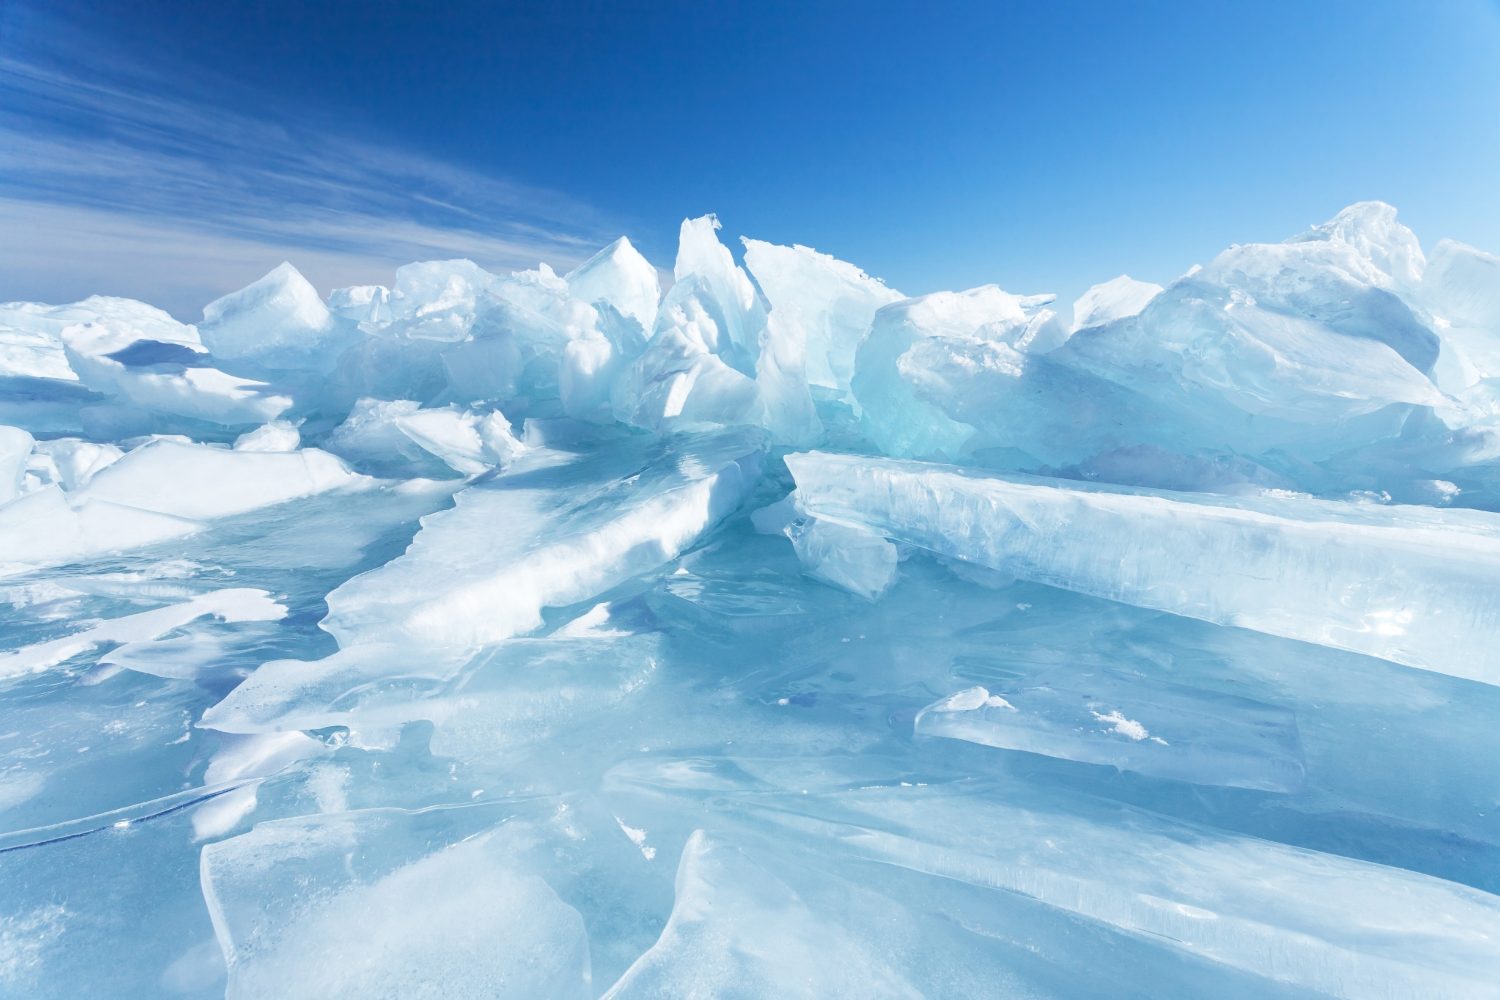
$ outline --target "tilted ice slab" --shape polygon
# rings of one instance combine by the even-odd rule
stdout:
[[[455,508],[429,516],[406,554],[339,587],[328,596],[330,612],[323,626],[346,647],[369,642],[410,642],[461,647],[493,642],[531,631],[542,624],[542,609],[578,603],[672,559],[737,507],[757,480],[764,450],[760,433],[743,430],[669,439],[661,444],[625,438],[607,456],[570,462],[557,452],[545,451],[517,464],[509,474],[471,487],[455,496]]]
[[[762,435],[749,431],[729,431],[656,442],[623,438],[609,454],[586,459],[547,449],[533,451],[506,475],[476,484],[455,495],[455,508],[428,516],[406,554],[337,588],[327,597],[330,613],[322,625],[339,640],[341,650],[318,661],[268,661],[203,715],[202,726],[237,733],[348,725],[362,744],[380,743],[392,728],[412,719],[446,720],[455,706],[439,699],[447,682],[469,667],[482,674],[487,660],[527,660],[528,649],[514,645],[475,661],[475,648],[532,632],[543,624],[543,609],[579,603],[671,561],[737,507],[756,482],[763,455]],[[498,703],[483,709],[497,715],[509,710]],[[452,729],[455,738],[465,723],[458,718]]]
[[[659,940],[603,996],[603,1000],[644,1000],[663,997],[770,998],[864,997],[917,999],[924,995],[870,938],[862,938],[839,920],[850,915],[815,912],[794,889],[729,846],[716,842],[700,830],[693,833],[683,849],[676,880],[676,904]]]
[[[1500,517],[1488,513],[1415,507],[1363,505],[1286,497],[1233,498],[1162,491],[1122,491],[1041,478],[980,476],[945,466],[819,453],[787,455],[801,509],[819,518],[866,527],[890,538],[1026,579],[1123,602],[1367,654],[1411,666],[1500,685],[1500,595],[1493,583],[1500,571]]]

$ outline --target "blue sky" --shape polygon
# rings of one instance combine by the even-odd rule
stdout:
[[[1230,243],[1284,238],[1362,198],[1390,200],[1429,246],[1443,235],[1500,251],[1500,7],[1495,0],[1392,2],[848,3],[407,4],[2,0],[0,33],[0,298],[66,300],[96,291],[139,296],[193,319],[202,303],[289,258],[321,287],[388,280],[398,262],[465,255],[499,271],[547,261],[562,269],[622,232],[668,269],[682,217],[716,211],[729,235],[803,243],[851,260],[910,294],[994,282],[1012,291],[1076,293],[1119,272],[1163,282]]]

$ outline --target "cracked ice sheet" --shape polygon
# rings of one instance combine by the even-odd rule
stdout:
[[[736,760],[732,766],[643,760],[620,766],[605,785],[640,812],[654,802],[662,824],[673,798],[692,803],[710,795],[717,825],[731,824],[745,835],[810,851],[823,869],[870,873],[869,864],[918,874],[925,893],[930,879],[964,883],[976,890],[1028,896],[1051,908],[1197,959],[1266,978],[1268,993],[1278,984],[1338,997],[1491,997],[1500,972],[1500,897],[1424,875],[1182,822],[1129,806],[1081,797],[1061,798],[1026,782],[963,780],[944,785],[863,785],[858,767],[828,759]]]
[[[505,475],[470,487],[455,496],[455,508],[428,517],[406,554],[337,588],[327,598],[330,614],[322,626],[340,641],[340,651],[316,662],[269,661],[203,716],[202,725],[236,733],[357,722],[352,705],[334,703],[374,682],[408,686],[405,694],[384,699],[389,707],[365,706],[362,722],[377,729],[428,716],[414,698],[436,694],[472,660],[477,647],[539,628],[544,608],[577,604],[673,559],[737,507],[753,483],[763,452],[758,433],[729,432],[678,438],[663,445],[627,438],[606,455],[580,459],[548,450],[534,452]]]
[[[230,973],[225,998],[277,997],[364,1000],[426,998],[449,1000],[590,996],[589,944],[581,917],[538,876],[517,865],[501,839],[457,832],[473,820],[451,820],[452,810],[413,814],[384,809],[273,821],[257,825],[251,832],[204,847],[201,863],[202,890]]]
[[[1500,516],[1483,512],[1366,505],[1287,497],[1228,498],[1214,495],[1114,489],[1029,477],[979,475],[949,466],[820,453],[799,453],[785,458],[797,483],[798,506],[817,517],[863,527],[901,542],[1048,585],[1200,619],[1378,656],[1398,663],[1494,684],[1500,681],[1494,637],[1500,630],[1500,604],[1493,581],[1500,572]]]

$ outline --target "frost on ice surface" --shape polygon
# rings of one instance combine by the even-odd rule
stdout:
[[[1119,276],[1072,302],[993,285],[907,297],[856,267],[805,246],[729,240],[711,215],[684,221],[671,280],[623,236],[571,270],[496,274],[467,259],[409,263],[390,283],[319,292],[289,264],[209,304],[194,324],[129,299],[0,304],[0,995],[35,997],[1225,997],[1494,997],[1500,977],[1500,780],[1500,269],[1492,254],[1445,240],[1424,248],[1388,205],[1362,202],[1284,242],[1234,246],[1164,286]]]

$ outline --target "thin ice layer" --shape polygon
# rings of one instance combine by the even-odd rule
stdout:
[[[1493,583],[1500,571],[1500,516],[1479,512],[1368,505],[1273,496],[1243,499],[1162,491],[1115,491],[1056,480],[973,475],[951,467],[822,453],[787,455],[801,508],[817,517],[865,527],[896,540],[1026,579],[1154,609],[1382,657],[1395,662],[1489,683],[1500,683],[1500,597]]]

